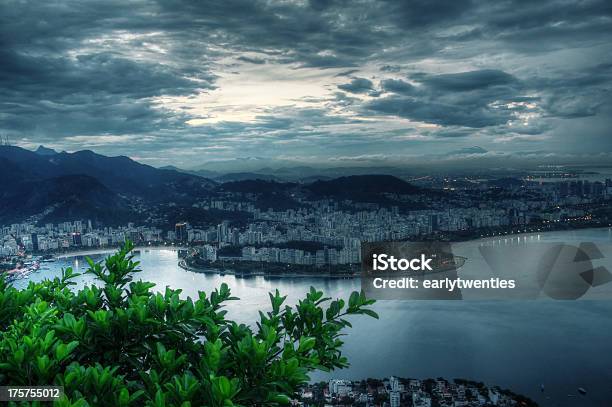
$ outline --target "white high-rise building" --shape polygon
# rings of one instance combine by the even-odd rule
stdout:
[[[389,393],[390,407],[400,407],[400,392],[398,391],[390,391]]]
[[[333,379],[329,381],[329,385],[328,387],[330,394],[335,395],[342,397],[347,396],[352,389],[352,382],[347,380]]]
[[[390,391],[395,392],[399,391],[400,390],[399,385],[399,380],[397,377],[391,376],[389,379],[389,385]]]

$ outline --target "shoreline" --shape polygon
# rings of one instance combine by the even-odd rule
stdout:
[[[116,251],[118,247],[110,247],[106,248],[91,249],[81,250],[75,250],[67,252],[55,253],[49,253],[53,258],[58,259],[63,259],[71,257],[94,255],[99,254],[112,253]],[[188,250],[190,247],[175,246],[170,246],[160,245],[150,246],[135,246],[134,249],[135,251],[144,250],[171,250],[169,251]]]
[[[225,269],[213,268],[200,268],[188,265],[184,259],[181,259],[178,264],[180,268],[187,271],[205,274],[231,275],[244,278],[260,276],[274,278],[323,278],[346,279],[353,279],[361,277],[361,271],[349,273],[332,273],[328,272],[316,273],[309,273],[299,272],[293,273],[289,272],[283,273],[274,272],[256,271],[245,273],[229,268]],[[514,234],[496,236],[480,237],[475,239],[463,240],[449,243],[463,244],[472,242],[473,243],[484,244],[502,239],[516,239],[520,242],[522,237],[526,242],[528,237],[557,233],[576,231],[592,230],[596,231],[601,230],[612,230],[611,226],[601,226],[603,227],[568,229],[547,231],[535,232],[525,232]]]
[[[452,243],[459,243],[480,242],[484,243],[486,242],[497,241],[503,239],[511,239],[509,240],[517,239],[520,241],[521,238],[532,237],[540,235],[548,235],[556,233],[562,233],[577,232],[589,230],[597,231],[602,230],[607,230],[612,231],[612,226],[601,226],[599,227],[586,228],[566,229],[562,229],[546,231],[532,232],[525,232],[510,234],[502,234],[494,236],[480,237],[476,239],[467,240],[463,241],[451,242]]]
[[[322,273],[306,273],[302,272],[294,273],[281,273],[258,271],[244,273],[231,269],[227,269],[205,268],[205,269],[193,267],[186,264],[185,260],[179,260],[178,266],[184,270],[196,273],[205,274],[226,275],[230,275],[243,278],[255,277],[262,276],[260,277],[283,278],[308,278],[312,277],[316,278],[353,279],[360,276],[360,272],[339,274],[326,272]]]
[[[331,378],[325,381],[310,380],[306,387],[310,390],[329,388],[329,383],[335,380],[348,382],[353,392],[371,394],[370,390],[374,389],[375,394],[386,399],[390,392],[383,387],[383,383],[393,378],[404,385],[402,393],[411,395],[418,394],[426,395],[430,400],[435,400],[439,403],[448,395],[454,398],[453,393],[457,395],[457,387],[461,386],[470,391],[472,400],[478,396],[486,394],[488,398],[493,394],[502,399],[502,406],[512,405],[516,406],[535,407],[539,406],[533,395],[529,396],[499,385],[491,384],[478,380],[457,377],[450,379],[442,377],[417,378],[391,375],[382,379],[375,377],[348,379],[341,379]],[[323,391],[319,391],[317,396],[313,395],[307,399],[314,400],[318,397],[319,401],[324,401]],[[445,392],[436,392],[437,385],[441,381],[448,390]],[[489,402],[485,404],[478,403],[479,406],[488,406],[499,405]],[[576,390],[575,397],[580,395],[580,389]],[[461,405],[469,406],[477,404],[470,403]],[[382,394],[378,391],[382,388]]]
[[[310,278],[341,279],[353,279],[358,278],[362,275],[359,270],[354,272],[344,273],[335,273],[326,271],[318,272],[307,272],[299,271],[294,273],[288,272],[269,272],[258,270],[246,272],[229,268],[224,269],[211,267],[207,268],[201,268],[188,265],[184,259],[179,259],[178,266],[182,269],[191,272],[203,274],[232,275],[240,278],[259,277],[291,279]],[[484,244],[502,239],[518,240],[525,239],[535,237],[539,235],[548,235],[556,233],[578,232],[588,230],[598,231],[601,230],[612,230],[610,226],[600,226],[602,227],[588,228],[564,229],[548,231],[534,232],[526,232],[513,234],[483,237],[467,240],[461,240],[454,242],[459,244],[473,242],[473,243]],[[79,257],[91,255],[113,253],[117,247],[104,248],[72,251],[56,254],[52,254],[53,258],[58,259],[64,259],[72,257]],[[168,250],[172,251],[187,250],[191,247],[178,246],[154,245],[142,245],[140,246],[135,246],[134,250]]]
[[[525,232],[509,234],[502,234],[494,236],[476,237],[469,239],[459,239],[449,242],[452,243],[483,242],[495,240],[521,237],[526,236],[534,236],[540,234],[548,234],[564,232],[591,230],[601,230],[605,229],[612,230],[612,226],[599,226],[595,227],[563,228],[551,230],[545,230],[537,232]],[[73,250],[65,252],[59,252],[39,253],[35,255],[43,256],[47,255],[57,259],[70,257],[83,256],[94,254],[113,253],[118,247],[110,247],[91,249],[77,250]],[[158,245],[140,245],[133,248],[136,250],[150,249],[157,250],[189,250],[192,246]]]

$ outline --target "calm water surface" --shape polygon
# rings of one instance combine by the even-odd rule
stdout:
[[[612,406],[612,301],[379,301],[374,307],[381,319],[354,318],[354,327],[345,339],[345,351],[351,363],[351,368],[333,373],[333,377],[355,379],[395,375],[419,378],[443,376],[450,379],[458,377],[473,379],[508,388],[536,399],[543,406]],[[141,250],[138,255],[143,270],[138,278],[155,282],[160,291],[166,286],[183,289],[184,295],[197,296],[197,290],[210,291],[225,281],[241,300],[228,305],[229,317],[248,323],[256,321],[258,309],[269,308],[267,293],[277,288],[293,303],[303,296],[311,285],[334,297],[348,297],[351,291],[360,289],[360,281],[356,279],[269,279],[262,277],[243,278],[187,272],[177,266],[177,252],[170,250]],[[612,244],[612,232],[609,228],[540,234],[539,241],[592,241]],[[43,269],[31,276],[32,281],[58,275],[62,267],[70,266],[82,271],[87,265],[82,256],[76,256],[45,264]],[[483,265],[475,256],[479,242],[465,242],[459,251],[471,258],[464,267],[467,274],[477,274]],[[325,374],[315,374],[312,379],[325,380],[332,376]],[[577,395],[577,387],[584,387],[588,392],[586,396]],[[538,239],[537,234],[523,237],[527,242]],[[26,279],[15,283],[18,287],[27,284]],[[105,255],[98,254],[91,257],[100,261]],[[92,282],[86,276],[79,283]],[[607,258],[608,268],[612,271],[612,262]],[[544,384],[546,391],[540,392],[540,384]]]

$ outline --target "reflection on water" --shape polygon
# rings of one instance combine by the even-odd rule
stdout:
[[[499,385],[530,396],[544,406],[609,406],[612,399],[612,301],[379,301],[374,307],[381,317],[378,321],[364,317],[353,319],[354,327],[345,339],[345,351],[352,365],[349,369],[333,373],[335,377],[354,379],[395,375],[407,377],[462,377]],[[188,272],[177,267],[177,252],[170,250],[146,250],[138,255],[143,270],[137,277],[155,282],[160,291],[166,286],[183,289],[185,295],[196,296],[198,290],[210,291],[225,281],[241,301],[228,304],[229,316],[241,322],[254,322],[259,309],[268,307],[268,292],[278,288],[293,303],[303,296],[311,285],[323,290],[331,297],[347,297],[350,292],[360,288],[359,279],[267,279],[260,276],[245,278]],[[566,242],[579,241],[612,242],[611,229],[600,229],[489,239],[486,244],[501,245],[519,241],[526,244],[532,241],[553,241]],[[59,275],[61,267],[72,266],[82,271],[87,265],[82,258],[74,257],[48,264],[48,269],[31,276],[33,280]],[[461,250],[470,258],[460,273],[477,273],[485,264],[476,258],[480,241],[462,243]],[[583,398],[569,397],[580,386],[589,392]],[[326,374],[315,374],[312,379],[325,380],[331,376]],[[92,282],[91,277],[80,277],[80,284]],[[94,260],[101,260],[103,255],[93,255]],[[546,391],[540,393],[540,384],[544,384]],[[18,281],[15,285],[25,285],[26,281]]]

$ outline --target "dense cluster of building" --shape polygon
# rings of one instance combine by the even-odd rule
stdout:
[[[129,239],[136,242],[160,242],[164,241],[162,230],[154,227],[135,226],[131,223],[125,226],[113,228],[113,227],[94,228],[91,221],[76,220],[72,222],[65,222],[58,224],[47,224],[43,226],[38,226],[33,223],[21,223],[0,227],[0,256],[10,256],[25,252],[43,253],[48,252],[59,252],[85,248],[93,248],[114,247]]]
[[[475,183],[463,189],[454,190],[453,203],[442,200],[433,203],[426,209],[404,211],[397,206],[383,207],[373,203],[350,203],[327,200],[309,201],[303,207],[283,210],[263,210],[248,202],[238,202],[230,194],[223,200],[212,200],[198,204],[201,208],[248,212],[253,218],[245,228],[231,227],[228,221],[207,230],[193,230],[180,234],[189,240],[194,239],[209,242],[201,251],[201,259],[215,261],[218,257],[213,245],[231,244],[242,248],[240,259],[247,261],[321,266],[359,263],[361,242],[368,241],[401,240],[433,235],[450,236],[454,233],[473,233],[472,237],[486,236],[487,234],[538,231],[564,224],[590,223],[593,219],[591,208],[612,198],[612,181],[598,182],[573,180],[561,182],[533,182],[510,184],[504,187],[502,194],[488,183]],[[327,247],[315,252],[281,247],[288,242],[317,242]]]
[[[516,406],[536,406],[534,402],[522,396],[495,388],[490,388],[481,383],[457,379],[451,383],[443,378],[422,380],[391,377],[383,380],[372,379],[356,381],[333,379],[326,383],[320,383],[309,385],[302,390],[299,399],[296,404],[304,406],[362,406],[401,407],[405,406],[418,407],[474,407],[497,406],[505,407]]]
[[[434,235],[439,237],[450,236],[454,233],[472,233],[471,237],[479,237],[492,231],[508,233],[545,230],[547,225],[570,224],[577,222],[590,223],[593,219],[592,208],[598,205],[607,204],[612,197],[612,179],[604,182],[573,180],[561,182],[509,182],[501,188],[492,186],[490,182],[463,182],[462,187],[449,183],[443,184],[441,189],[453,189],[453,200],[432,199],[424,209],[411,209],[360,202],[324,200],[302,202],[298,196],[299,207],[284,210],[262,209],[243,194],[228,194],[194,204],[201,209],[248,213],[248,221],[237,224],[225,219],[214,225],[191,225],[185,222],[177,223],[171,231],[157,226],[138,226],[131,223],[120,227],[93,227],[91,221],[81,220],[41,226],[32,221],[0,227],[0,256],[9,256],[24,252],[52,252],[72,250],[76,248],[93,248],[115,246],[127,239],[140,243],[170,243],[197,246],[200,257],[205,260],[215,261],[222,256],[220,250],[228,245],[237,249],[232,255],[235,260],[315,266],[355,264],[360,262],[360,245],[366,241],[403,240]],[[316,243],[317,249],[300,247],[300,242]]]
[[[228,211],[241,211],[250,213],[253,220],[244,231],[229,228],[224,231],[217,230],[217,239],[239,245],[255,245],[263,243],[278,243],[288,241],[315,241],[334,246],[351,247],[357,241],[399,240],[439,232],[452,232],[490,228],[518,228],[533,224],[567,222],[587,220],[591,217],[590,206],[595,203],[612,200],[612,179],[604,182],[592,182],[579,180],[562,182],[530,182],[506,186],[501,193],[487,183],[477,183],[463,190],[454,188],[452,202],[442,199],[431,203],[427,209],[403,211],[396,206],[382,207],[376,204],[354,203],[348,209],[345,201],[341,207],[338,202],[327,200],[309,201],[301,208],[284,210],[260,209],[249,203],[235,202],[230,195],[224,201],[215,200],[199,203],[203,209],[220,209]],[[207,234],[209,242],[215,230],[194,233]]]
[[[310,252],[299,249],[269,247],[257,248],[249,246],[243,248],[241,258],[247,261],[254,261],[274,263],[282,263],[300,265],[311,265],[321,267],[328,265],[339,265],[359,263],[361,260],[361,253],[359,244],[359,240],[355,239],[355,246],[344,247],[339,249],[324,247],[323,249]]]

